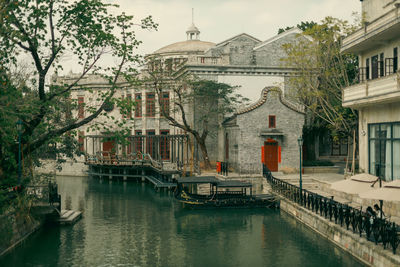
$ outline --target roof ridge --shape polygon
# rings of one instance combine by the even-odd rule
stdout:
[[[251,111],[259,107],[265,103],[266,102],[268,93],[273,91],[278,93],[279,95],[279,99],[282,104],[296,112],[304,114],[304,106],[294,103],[290,101],[283,97],[282,91],[279,87],[273,86],[270,86],[266,87],[262,90],[260,99],[254,103],[249,105],[249,106],[242,108],[233,114],[238,115],[246,113]]]

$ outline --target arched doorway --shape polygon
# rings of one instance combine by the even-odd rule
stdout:
[[[278,171],[278,142],[275,140],[271,139],[267,139],[264,143],[264,162],[270,171],[274,172]]]

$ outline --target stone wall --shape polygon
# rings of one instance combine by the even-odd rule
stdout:
[[[35,171],[39,173],[50,174],[68,176],[87,176],[88,167],[89,166],[85,165],[83,156],[76,158],[76,161],[68,159],[65,163],[61,164],[62,169],[58,170],[54,161],[52,160],[42,160],[41,162],[42,166],[35,168]]]
[[[297,140],[302,133],[302,129],[304,122],[304,114],[295,111],[287,107],[280,101],[278,92],[269,91],[266,102],[257,108],[249,112],[237,115],[236,121],[239,131],[236,135],[237,141],[233,141],[235,136],[231,137],[233,144],[238,146],[237,150],[239,167],[237,171],[240,173],[262,173],[261,158],[261,148],[267,138],[274,138],[281,147],[281,162],[278,166],[279,169],[286,167],[295,168],[298,166],[299,156],[299,152]],[[268,121],[269,115],[276,115],[276,130],[284,134],[283,135],[273,136],[267,136],[262,134],[263,130],[268,130]],[[230,147],[232,153],[236,152],[234,148]]]
[[[372,242],[365,239],[365,238],[353,233],[338,225],[322,217],[317,215],[306,209],[285,199],[281,199],[281,203],[280,206],[281,210],[286,212],[326,238],[364,263],[371,266],[387,267],[394,266],[400,266],[400,255],[394,255],[390,249],[385,249],[380,245],[376,245]]]
[[[229,55],[229,65],[254,65],[255,63],[253,48],[260,42],[244,34],[242,34],[235,37],[230,40],[221,43],[209,50],[206,55],[210,56],[214,56]]]
[[[292,32],[294,33],[289,33],[282,37],[268,43],[255,49],[255,56],[257,65],[268,66],[284,66],[284,61],[283,63],[281,59],[287,56],[287,55],[283,47],[283,45],[290,43],[294,43],[298,41],[299,34],[296,32]],[[283,36],[286,33],[282,33]]]

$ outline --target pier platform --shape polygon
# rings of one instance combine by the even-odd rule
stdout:
[[[58,222],[61,225],[70,225],[75,223],[82,217],[82,213],[81,211],[67,210],[61,210],[61,212]]]

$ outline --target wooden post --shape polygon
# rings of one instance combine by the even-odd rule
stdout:
[[[355,159],[356,145],[355,130],[353,130],[353,151],[352,166],[352,175],[356,174],[355,173]]]
[[[347,151],[346,164],[345,170],[346,174],[348,171],[348,167],[350,152],[350,136],[348,136],[347,139],[347,144],[348,142],[347,146],[348,152]]]

